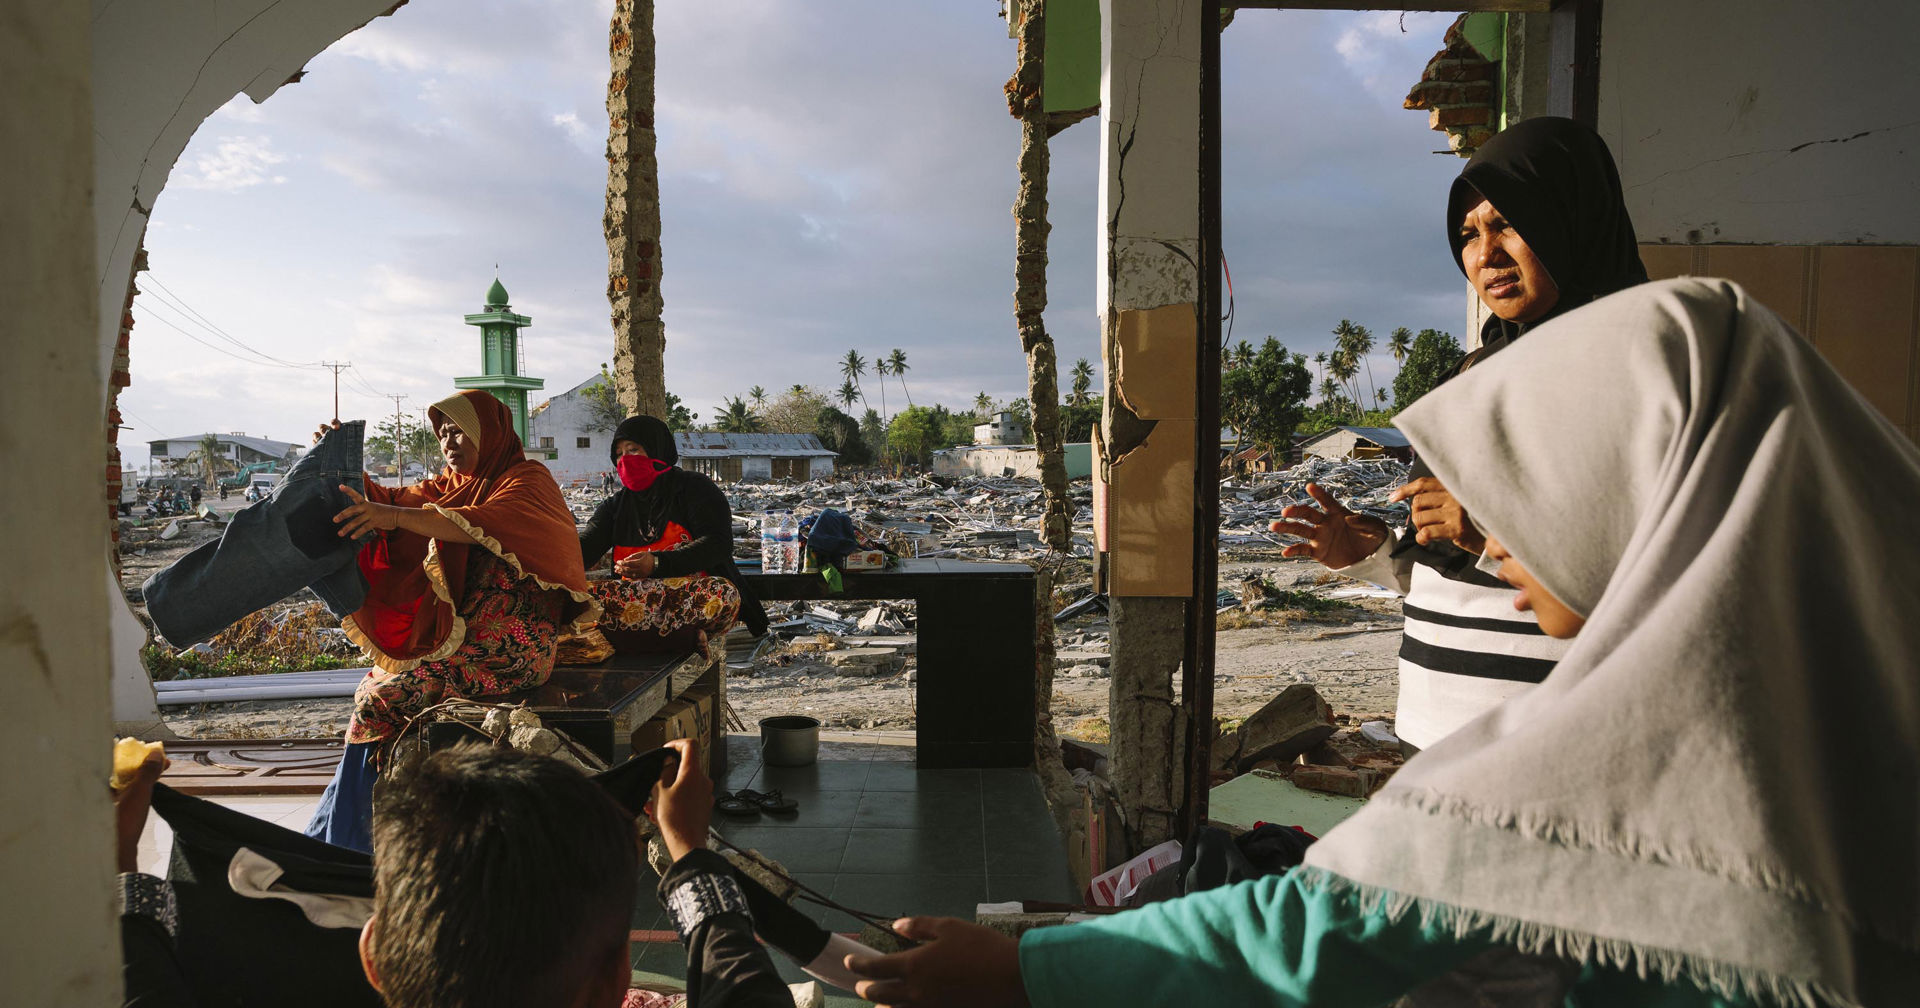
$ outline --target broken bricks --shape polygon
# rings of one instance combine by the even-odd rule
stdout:
[[[1376,779],[1376,773],[1370,768],[1326,766],[1307,764],[1294,767],[1288,778],[1297,786],[1304,789],[1356,798],[1365,798],[1371,791]]]
[[[1297,683],[1288,686],[1258,711],[1243,721],[1238,730],[1239,744],[1234,766],[1243,773],[1259,762],[1270,761],[1284,765],[1331,737],[1335,730],[1330,707],[1311,684]]]

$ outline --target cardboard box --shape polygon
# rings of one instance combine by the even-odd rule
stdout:
[[[842,563],[842,569],[847,571],[878,570],[884,569],[886,564],[886,555],[877,549],[851,552]]]
[[[714,739],[715,693],[710,685],[694,684],[678,699],[668,703],[656,717],[646,722],[634,731],[631,738],[632,752],[642,754],[661,747],[668,741],[683,738],[695,739],[702,768],[712,767],[712,746]]]

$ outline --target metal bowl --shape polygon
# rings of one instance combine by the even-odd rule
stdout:
[[[761,750],[764,763],[771,766],[794,767],[813,765],[818,757],[820,721],[808,716],[790,715],[760,719],[759,724],[762,739]]]

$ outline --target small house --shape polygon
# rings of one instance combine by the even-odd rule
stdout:
[[[833,472],[837,453],[826,449],[815,434],[767,433],[731,433],[696,431],[674,434],[681,468],[704,473],[721,482],[772,480],[802,481],[825,478]]]
[[[1308,439],[1299,446],[1302,457],[1318,457],[1331,459],[1391,457],[1404,462],[1411,459],[1411,446],[1406,436],[1395,428],[1380,427],[1339,426]]]

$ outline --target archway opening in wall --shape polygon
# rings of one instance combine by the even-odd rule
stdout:
[[[202,123],[153,206],[131,340],[133,384],[120,397],[128,465],[152,473],[147,442],[210,432],[305,445],[317,422],[337,416],[401,428],[483,365],[483,332],[462,317],[481,312],[497,276],[515,313],[531,317],[514,358],[522,374],[547,380],[528,406],[592,385],[613,355],[607,324],[605,211],[608,2],[492,4],[480,11],[452,0],[415,0],[331,45],[262,105],[238,96]],[[1006,215],[1014,197],[1018,129],[1000,99],[1014,45],[990,10],[900,9],[878,2],[825,17],[805,3],[742,5],[724,46],[713,45],[714,12],[662,4],[656,24],[669,387],[702,422],[716,421],[727,400],[770,388],[767,413],[795,383],[826,399],[841,383],[840,358],[853,348],[869,365],[847,410],[857,422],[870,409],[883,425],[911,404],[945,406],[947,424],[970,434],[977,394],[1003,405],[1025,396],[1024,364],[1012,318]],[[1063,356],[1098,360],[1090,285],[1069,280],[1048,315]],[[1055,217],[1093,227],[1094,148],[1087,142],[1060,155]],[[541,430],[537,411],[529,446],[606,461],[608,430]],[[1056,276],[1090,276],[1090,243],[1072,242],[1056,258]],[[146,542],[134,543],[125,582],[132,585],[166,558]],[[899,349],[910,367],[881,377],[872,364]],[[799,480],[798,464],[772,475]]]

